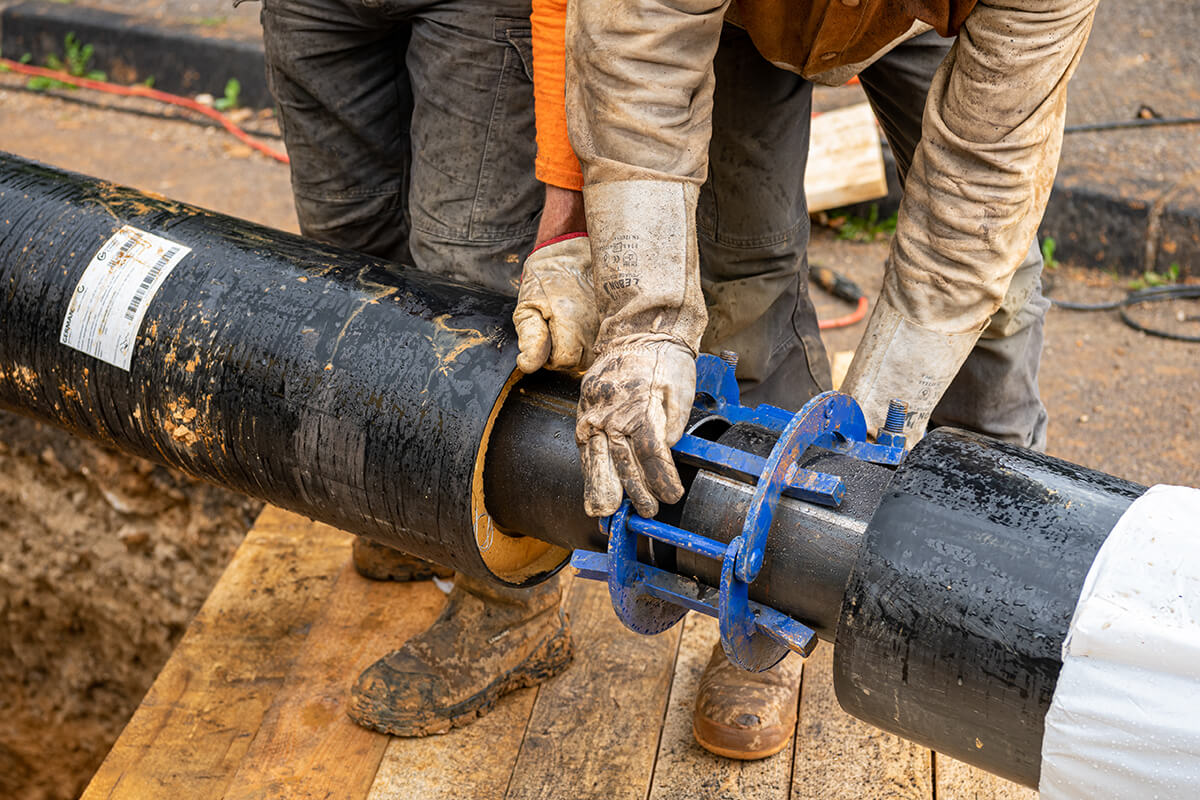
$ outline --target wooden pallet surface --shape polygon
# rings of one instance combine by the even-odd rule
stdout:
[[[361,669],[434,621],[445,597],[433,583],[402,584],[365,581],[351,568],[349,535],[270,507],[261,516],[89,786],[84,799],[161,797],[204,800],[264,798],[587,800],[593,798],[643,800],[724,799],[893,798],[1032,800],[1034,793],[860,723],[839,710],[832,690],[832,649],[823,644],[805,665],[797,739],[782,754],[757,762],[737,762],[712,756],[697,746],[691,736],[691,712],[699,677],[718,634],[714,620],[693,614],[665,635],[644,638],[625,629],[611,611],[606,587],[598,582],[568,579],[566,601],[576,645],[576,663],[552,681],[505,697],[488,716],[448,734],[420,739],[392,738],[358,728],[344,713],[348,687]]]

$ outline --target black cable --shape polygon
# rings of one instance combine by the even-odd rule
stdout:
[[[1143,333],[1161,338],[1187,342],[1200,343],[1200,335],[1181,334],[1149,327],[1138,322],[1129,315],[1126,309],[1132,306],[1155,302],[1183,299],[1200,299],[1200,285],[1186,285],[1174,284],[1130,291],[1125,297],[1115,301],[1093,304],[1078,303],[1048,298],[1054,306],[1065,310],[1082,311],[1096,311],[1119,310],[1120,317],[1127,326]]]
[[[1178,118],[1151,118],[1089,123],[1066,126],[1063,130],[1065,134],[1139,128],[1200,124],[1200,117],[1180,117]]]
[[[1140,290],[1130,293],[1120,311],[1121,320],[1130,327],[1146,334],[1162,338],[1195,343],[1200,343],[1200,335],[1179,334],[1145,326],[1130,317],[1126,310],[1130,306],[1167,300],[1200,298],[1200,285],[1185,286],[1181,285],[1174,285]]]

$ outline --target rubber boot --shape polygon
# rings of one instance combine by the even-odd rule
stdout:
[[[562,576],[556,576],[533,589],[515,589],[491,585],[459,574],[440,618],[427,630],[367,668],[353,685],[348,713],[359,725],[388,734],[411,737],[445,733],[488,713],[500,697],[519,688],[535,685],[561,672],[571,662],[573,647],[566,616],[561,608]]]
[[[447,579],[454,574],[454,570],[416,558],[362,536],[356,536],[352,547],[353,561],[356,571],[362,576],[373,580],[402,582],[428,580],[435,576]]]
[[[693,733],[697,742],[712,753],[732,759],[751,760],[764,758],[783,750],[792,738],[796,727],[803,659],[790,653],[781,663],[762,673],[747,672],[730,663],[718,642],[701,678],[693,719]]]

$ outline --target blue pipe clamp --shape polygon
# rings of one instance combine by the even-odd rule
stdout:
[[[664,633],[692,609],[719,619],[722,646],[729,660],[745,670],[763,671],[778,663],[790,650],[808,656],[818,641],[813,630],[781,612],[748,599],[749,586],[761,571],[768,532],[781,494],[834,508],[840,505],[846,489],[840,477],[798,467],[798,462],[808,447],[814,445],[876,463],[896,466],[904,457],[905,441],[899,430],[889,431],[875,443],[868,443],[864,415],[852,396],[830,391],[815,396],[796,414],[765,404],[752,408],[741,406],[734,365],[712,355],[701,355],[697,361],[697,407],[732,424],[750,422],[781,432],[776,444],[767,458],[686,434],[673,449],[678,462],[757,483],[741,532],[728,545],[693,532],[637,515],[627,499],[616,514],[599,521],[608,538],[607,553],[576,550],[571,563],[586,578],[607,581],[615,613],[628,628],[642,634]],[[722,562],[719,590],[637,561],[638,535],[644,536]]]

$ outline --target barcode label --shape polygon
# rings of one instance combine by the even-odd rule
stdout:
[[[175,257],[182,248],[178,245],[173,245],[170,249],[164,252],[139,284],[134,296],[126,312],[126,321],[132,321],[146,298],[148,291],[169,264],[173,265]]]
[[[191,252],[191,248],[130,226],[124,226],[111,237],[91,260],[80,278],[65,317],[60,338],[61,343],[129,371],[137,336],[148,308],[155,295],[172,270]]]

